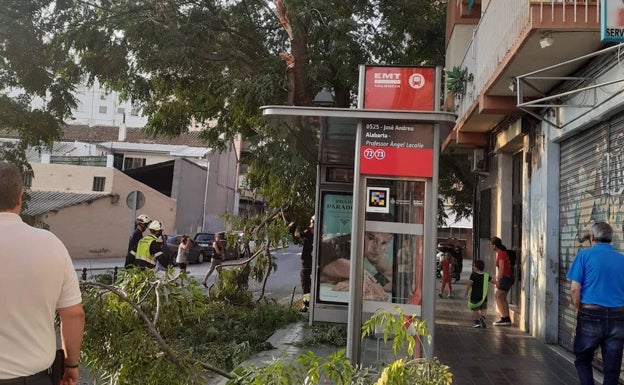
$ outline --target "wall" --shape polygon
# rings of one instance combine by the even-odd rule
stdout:
[[[93,182],[93,177],[106,177],[104,192],[111,192],[115,169],[111,168],[68,165],[61,165],[37,163],[31,163],[34,174],[32,184],[32,188],[36,190],[86,192],[92,192]]]
[[[192,235],[203,230],[202,229],[205,208],[204,204],[206,195],[205,191],[207,174],[207,169],[185,159],[176,159],[174,167],[172,186],[172,198],[177,201],[177,214],[175,226],[172,233]]]
[[[525,313],[526,324],[530,333],[542,341],[549,343],[557,343],[558,285],[558,276],[559,192],[559,145],[551,140],[553,130],[542,123],[541,130],[536,136],[536,143],[532,150],[530,189],[527,208],[523,214],[528,218],[529,226],[525,231],[526,245],[527,250],[526,255],[525,280],[526,290],[531,296],[524,298],[528,307]]]
[[[153,219],[157,219],[163,222],[166,231],[176,220],[176,201],[169,198],[129,177],[118,170],[111,168],[41,164],[32,164],[35,174],[33,181],[33,189],[48,190],[46,183],[61,184],[64,179],[72,186],[84,187],[85,183],[80,183],[79,176],[89,179],[94,175],[104,172],[108,173],[107,182],[107,192],[118,195],[119,199],[110,197],[97,200],[89,204],[86,203],[47,213],[38,218],[49,225],[49,229],[63,241],[74,259],[92,258],[124,258],[127,251],[128,241],[132,231],[135,217],[140,213],[146,213]],[[126,205],[126,198],[133,190],[140,190],[145,196],[145,206],[138,210],[136,214]],[[57,190],[68,191],[66,188]]]
[[[234,209],[235,188],[237,181],[236,173],[237,165],[236,153],[233,150],[221,153],[216,153],[211,155],[209,164],[208,193],[206,194],[205,211],[203,229],[205,231],[215,232],[224,230],[224,223],[220,215],[227,213],[232,214]]]

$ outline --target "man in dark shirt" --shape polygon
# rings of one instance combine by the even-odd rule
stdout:
[[[303,312],[307,312],[309,307],[310,300],[311,284],[312,262],[313,241],[314,231],[315,216],[312,216],[311,218],[309,227],[302,232],[296,230],[294,235],[296,240],[303,245],[301,257],[301,263],[300,276],[303,295],[303,306],[300,310]]]
[[[143,236],[143,232],[147,229],[147,227],[151,221],[149,216],[142,214],[137,217],[135,224],[135,229],[130,237],[127,254],[124,266],[126,268],[135,265],[137,247],[140,240]]]

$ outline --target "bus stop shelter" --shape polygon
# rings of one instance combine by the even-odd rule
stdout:
[[[438,111],[413,111],[319,107],[265,106],[260,108],[267,121],[307,159],[317,167],[316,199],[314,210],[316,217],[314,243],[310,323],[318,321],[348,323],[347,355],[355,365],[362,362],[361,339],[361,324],[378,309],[393,310],[397,305],[407,314],[415,314],[425,320],[430,329],[432,340],[425,347],[425,355],[432,356],[435,337],[433,333],[435,301],[435,251],[437,232],[438,160],[441,140],[450,132],[455,122],[455,114]],[[339,266],[348,270],[347,280],[337,279]],[[393,158],[397,151],[410,158]]]

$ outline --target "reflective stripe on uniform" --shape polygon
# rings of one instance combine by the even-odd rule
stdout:
[[[150,254],[150,247],[151,243],[158,239],[158,238],[151,234],[149,234],[140,239],[137,246],[136,255],[135,253],[136,258],[150,263],[151,264],[155,264],[156,256]]]

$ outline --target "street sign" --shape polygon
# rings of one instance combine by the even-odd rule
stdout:
[[[129,193],[126,199],[127,206],[131,209],[136,210],[140,209],[144,206],[145,202],[145,197],[143,193],[140,191],[136,190]]]

